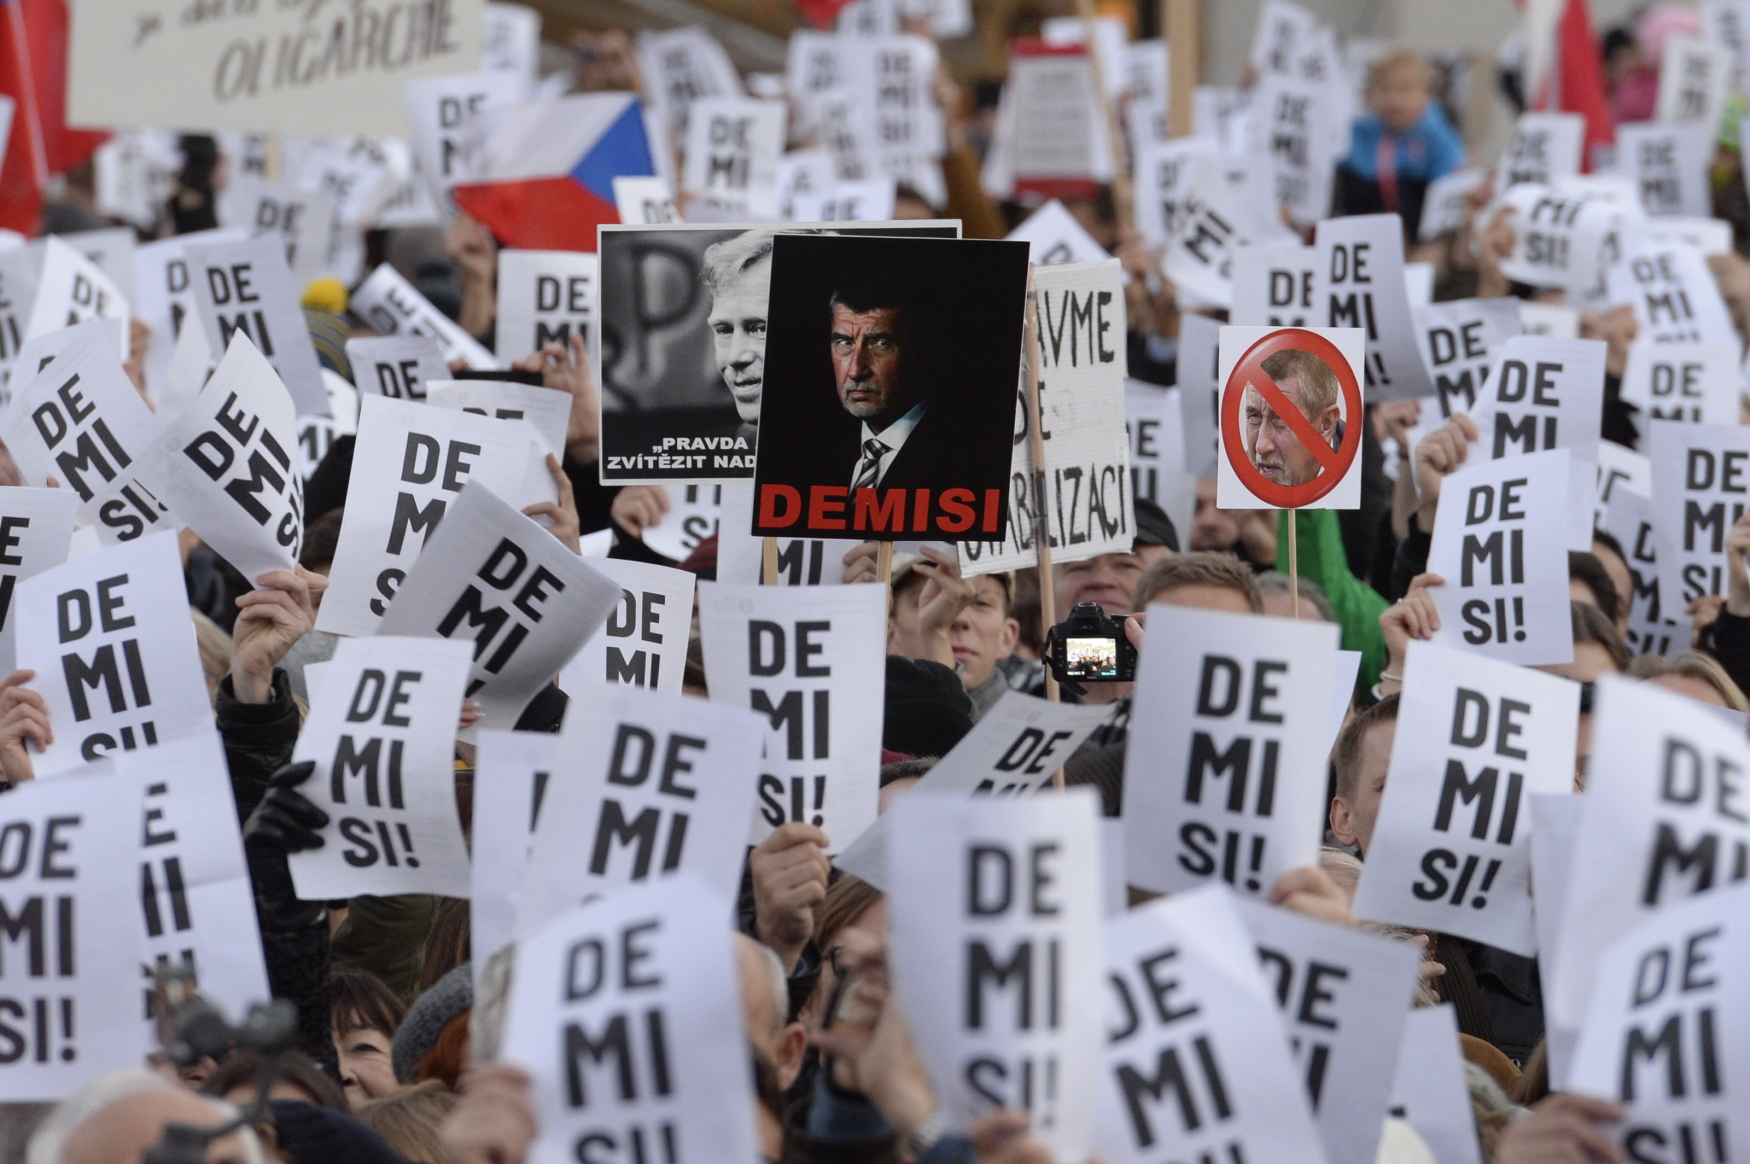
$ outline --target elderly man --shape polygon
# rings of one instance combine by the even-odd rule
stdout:
[[[1253,465],[1264,478],[1280,486],[1298,486],[1316,479],[1324,469],[1320,457],[1307,448],[1291,419],[1278,412],[1275,404],[1254,385],[1248,383],[1243,402],[1244,439]],[[1339,386],[1335,373],[1323,360],[1304,350],[1288,349],[1267,357],[1261,368],[1328,449],[1335,447],[1341,412],[1338,404]]]
[[[738,434],[752,443],[757,433],[763,384],[768,302],[771,277],[774,230],[758,229],[714,244],[705,251],[701,279],[713,298],[707,321],[712,333],[715,364],[732,396],[742,424]]]

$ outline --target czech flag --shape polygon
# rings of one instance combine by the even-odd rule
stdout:
[[[15,101],[11,130],[0,169],[0,226],[32,237],[39,231],[42,193],[51,175],[64,172],[87,160],[108,137],[108,133],[71,130],[65,123],[65,102],[69,18],[65,0],[0,0],[0,94]]]
[[[651,176],[656,173],[639,103],[631,93],[593,93],[482,110],[475,118],[478,133],[464,180],[453,188],[456,205],[488,228],[501,244],[515,249],[595,251],[597,225],[619,222],[611,183],[615,176]]]

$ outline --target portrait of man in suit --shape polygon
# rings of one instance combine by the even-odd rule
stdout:
[[[844,411],[861,422],[857,460],[848,482],[851,488],[877,488],[885,484],[890,471],[928,410],[915,346],[906,342],[908,327],[915,326],[915,309],[909,311],[897,297],[862,289],[835,291],[832,297],[829,340],[836,391]]]

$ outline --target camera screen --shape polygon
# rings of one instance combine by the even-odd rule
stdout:
[[[1066,660],[1071,678],[1088,680],[1115,679],[1118,673],[1118,645],[1115,637],[1106,636],[1102,637],[1071,637],[1064,640]]]

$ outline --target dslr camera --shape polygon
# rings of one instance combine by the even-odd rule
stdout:
[[[1138,654],[1125,633],[1123,617],[1108,615],[1095,603],[1078,603],[1065,620],[1049,629],[1045,639],[1043,657],[1053,676],[1072,694],[1082,694],[1081,682],[1129,682],[1134,680]]]

